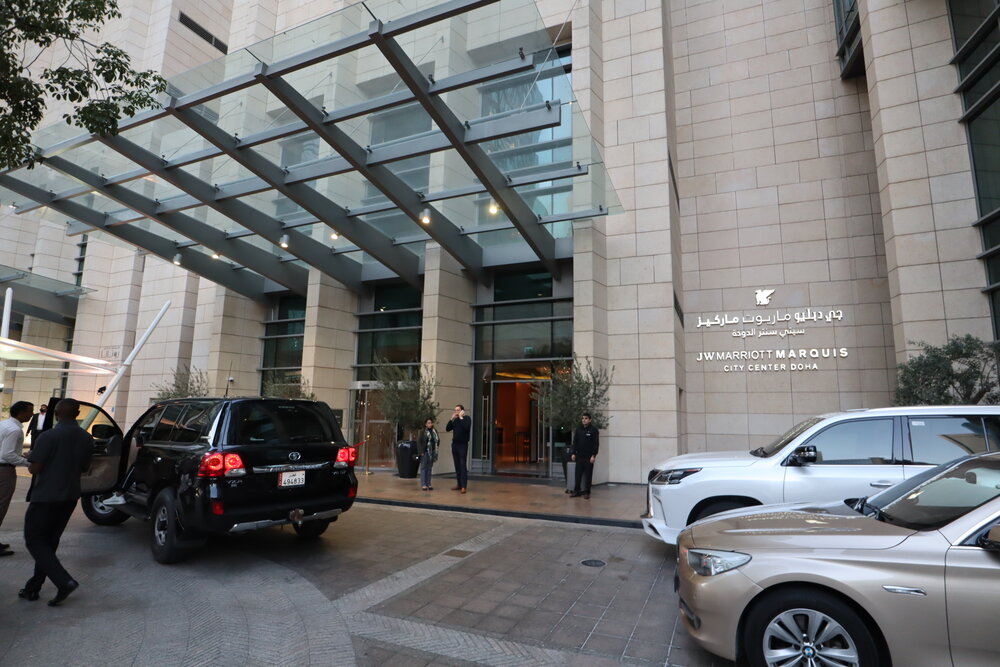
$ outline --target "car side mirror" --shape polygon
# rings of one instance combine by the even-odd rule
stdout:
[[[995,525],[984,535],[979,538],[978,544],[982,549],[990,551],[1000,551],[1000,525]]]
[[[813,464],[817,462],[818,458],[816,447],[812,445],[805,445],[795,449],[790,459],[790,463],[801,466]]]

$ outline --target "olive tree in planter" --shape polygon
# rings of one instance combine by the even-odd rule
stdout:
[[[285,379],[271,375],[265,378],[262,389],[262,396],[267,397],[297,399],[304,399],[313,401],[317,400],[316,395],[312,392],[310,384],[304,377],[300,377],[297,381],[281,381]]]
[[[583,413],[590,413],[595,428],[606,429],[610,423],[610,417],[607,413],[609,393],[614,371],[614,367],[595,366],[589,358],[581,360],[574,355],[574,361],[556,366],[549,382],[540,381],[535,383],[532,395],[537,400],[543,423],[558,433],[563,434],[563,439],[569,444],[568,438],[578,424]]]
[[[436,418],[439,410],[439,404],[433,397],[438,384],[432,370],[422,364],[416,373],[412,373],[408,367],[402,367],[391,364],[383,359],[379,359],[374,370],[374,379],[380,385],[375,400],[379,409],[393,426],[396,434],[402,429],[407,439],[412,440],[427,418]]]
[[[208,395],[209,381],[207,374],[203,371],[185,366],[173,369],[171,379],[161,383],[153,384],[151,388],[155,391],[154,401],[176,398],[203,397]]]
[[[967,334],[963,336],[953,336],[943,345],[937,346],[926,343],[916,343],[924,352],[898,365],[898,382],[894,401],[896,405],[1000,404],[1000,391],[998,387],[997,357],[1000,352],[1000,343],[986,342]]]

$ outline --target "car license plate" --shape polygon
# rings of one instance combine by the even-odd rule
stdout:
[[[299,471],[283,472],[279,474],[279,487],[301,486],[305,484],[305,473],[304,469]]]

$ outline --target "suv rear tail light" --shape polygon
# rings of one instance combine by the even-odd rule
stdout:
[[[246,474],[243,462],[239,454],[233,453],[210,452],[203,455],[200,464],[198,474],[199,477],[220,477],[224,476],[229,477],[242,476]]]
[[[357,448],[353,446],[343,446],[338,450],[335,462],[337,464],[345,464],[349,467],[353,467],[355,465],[357,458]]]

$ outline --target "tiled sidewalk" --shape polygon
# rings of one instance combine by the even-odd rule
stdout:
[[[450,475],[434,477],[434,491],[421,491],[419,479],[400,479],[394,471],[377,470],[366,476],[358,469],[359,488],[358,497],[360,501],[381,504],[417,507],[421,506],[467,512],[630,527],[641,527],[639,517],[646,509],[646,485],[616,484],[604,484],[593,487],[590,499],[572,498],[565,493],[561,480],[530,480],[495,478],[470,478],[466,495],[450,490],[454,485],[454,477]]]

